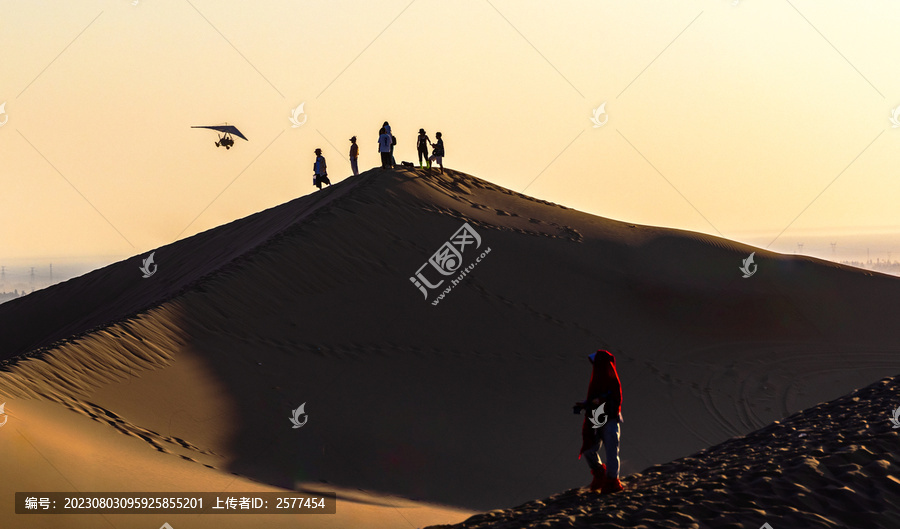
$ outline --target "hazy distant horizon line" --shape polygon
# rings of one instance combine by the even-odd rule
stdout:
[[[133,253],[88,255],[70,255],[48,254],[24,256],[0,256],[0,266],[15,267],[45,266],[52,263],[67,266],[104,263],[109,264],[149,253],[178,241],[171,241],[155,247],[149,247],[145,250]],[[809,231],[794,230],[788,235],[782,235],[771,245],[775,246],[792,243],[799,238],[815,239],[842,238],[846,246],[846,238],[885,238],[896,237],[897,257],[900,258],[900,226],[892,229],[880,229],[865,231],[842,231],[848,228],[838,228],[832,231],[818,229]],[[764,241],[777,236],[776,232],[740,232],[722,238],[759,247],[778,253],[793,255],[796,251],[782,251],[761,246]],[[698,233],[707,233],[700,231],[674,227],[665,228]],[[884,245],[889,241],[874,241],[870,239],[867,243]],[[706,234],[711,236],[720,237],[715,234]],[[743,242],[755,239],[755,242]],[[860,253],[859,246],[855,253]]]

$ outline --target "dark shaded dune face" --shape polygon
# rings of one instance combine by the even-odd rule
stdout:
[[[624,390],[622,466],[625,475],[754,430],[810,404],[838,396],[859,385],[848,373],[862,365],[871,372],[900,371],[900,360],[882,347],[900,337],[888,314],[859,307],[862,298],[881,308],[900,295],[898,280],[758,251],[759,273],[745,280],[737,268],[753,248],[700,234],[624,224],[527,197],[460,172],[372,171],[319,192],[157,250],[161,273],[171,254],[174,276],[160,275],[162,286],[148,287],[129,261],[104,268],[122,300],[107,306],[97,301],[81,320],[75,302],[62,301],[57,312],[70,318],[63,328],[87,330],[105,317],[142,321],[131,329],[134,340],[93,332],[87,337],[127,346],[117,361],[169,381],[181,358],[196,362],[218,384],[217,409],[187,400],[166,421],[135,409],[126,415],[114,402],[93,402],[88,388],[78,398],[95,404],[72,408],[128,422],[122,428],[203,463],[282,487],[318,480],[479,509],[490,509],[565,490],[590,478],[578,459],[580,418],[571,415],[571,403],[584,397],[591,368],[585,356],[600,347],[615,352]],[[436,290],[425,298],[410,278],[466,222],[491,251],[435,306]],[[309,419],[302,428],[291,428],[290,413],[304,402]],[[18,343],[45,343],[35,326]],[[56,292],[79,293],[85,287],[74,280]],[[153,397],[152,389],[134,383],[135,396]],[[41,307],[20,305],[26,313],[40,314]],[[465,251],[464,267],[475,257]]]
[[[236,456],[229,470],[286,487],[301,479],[317,479],[478,508],[491,508],[569,486],[584,479],[582,463],[575,458],[579,424],[567,412],[568,401],[582,398],[589,372],[581,354],[601,346],[619,349],[626,394],[624,468],[630,472],[755,428],[792,410],[770,402],[769,410],[755,410],[756,390],[740,382],[767,383],[755,376],[760,364],[740,363],[731,377],[725,359],[737,346],[694,357],[690,369],[676,370],[680,355],[720,342],[786,341],[814,344],[827,341],[785,292],[758,287],[722,294],[733,281],[707,263],[703,269],[647,272],[641,263],[671,258],[653,244],[628,243],[629,228],[612,222],[599,228],[579,213],[478,185],[460,176],[469,193],[453,194],[449,178],[413,180],[404,174],[360,183],[353,195],[282,233],[267,247],[179,299],[191,350],[198,351],[229,389],[239,429],[231,447]],[[470,222],[493,252],[439,306],[432,306],[409,281],[409,277],[463,221]],[[660,397],[675,391],[679,402],[662,427],[671,438],[662,448],[642,417],[660,412]],[[312,421],[300,433],[286,428],[289,411],[305,401]],[[700,240],[699,250],[729,263],[742,287],[734,255]],[[686,254],[697,239],[685,237],[665,251]],[[526,461],[545,462],[540,478]],[[478,488],[458,486],[468,481],[480,483]],[[690,390],[692,383],[711,392]],[[717,284],[706,274],[723,276]],[[581,233],[580,242],[567,235]]]
[[[819,337],[818,329],[808,320],[802,310],[789,298],[778,294],[750,293],[743,295],[730,295],[726,293],[705,291],[684,286],[656,285],[649,283],[635,282],[630,285],[633,298],[641,302],[640,309],[647,317],[663,326],[681,327],[686,333],[698,335],[697,340],[707,340],[711,338],[739,340],[759,338],[764,334],[769,340],[794,338],[815,339]]]

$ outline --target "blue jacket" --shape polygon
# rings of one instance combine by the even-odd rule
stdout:
[[[318,155],[315,162],[314,167],[314,171],[316,175],[323,175],[327,174],[326,165],[326,161],[322,155]]]

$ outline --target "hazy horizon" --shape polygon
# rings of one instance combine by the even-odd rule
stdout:
[[[778,253],[808,256],[839,263],[857,262],[864,264],[869,260],[873,263],[900,263],[900,248],[894,244],[899,234],[878,234],[865,236],[860,234],[828,235],[819,235],[809,234],[796,242],[793,251]],[[10,259],[0,262],[0,266],[5,267],[5,280],[0,281],[0,293],[31,286],[30,271],[31,267],[35,268],[35,290],[73,278],[116,262],[137,257],[129,255],[116,256],[108,255],[83,258],[59,256],[51,257]],[[762,247],[768,241],[759,236],[760,242],[754,246]],[[50,282],[49,264],[53,264],[53,283]],[[764,259],[756,258],[757,265],[765,267]],[[802,248],[796,245],[799,241],[803,244]],[[830,247],[832,242],[836,243],[835,248]],[[899,274],[882,270],[883,273]],[[135,258],[136,268],[140,263]],[[157,262],[158,267],[165,264]],[[146,253],[139,256],[146,257]]]

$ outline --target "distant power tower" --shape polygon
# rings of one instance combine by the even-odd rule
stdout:
[[[31,288],[31,292],[34,292],[34,267],[31,267],[30,278]]]
[[[1,266],[3,267],[0,267],[0,284],[5,284],[5,266]]]
[[[837,243],[833,242],[831,243],[830,244],[832,249],[832,253],[834,257],[835,253],[836,244]]]
[[[799,248],[798,253],[802,254],[804,243],[797,243],[798,247]]]
[[[52,264],[51,262],[49,266],[50,272],[50,285],[54,284],[53,283],[53,273]]]

